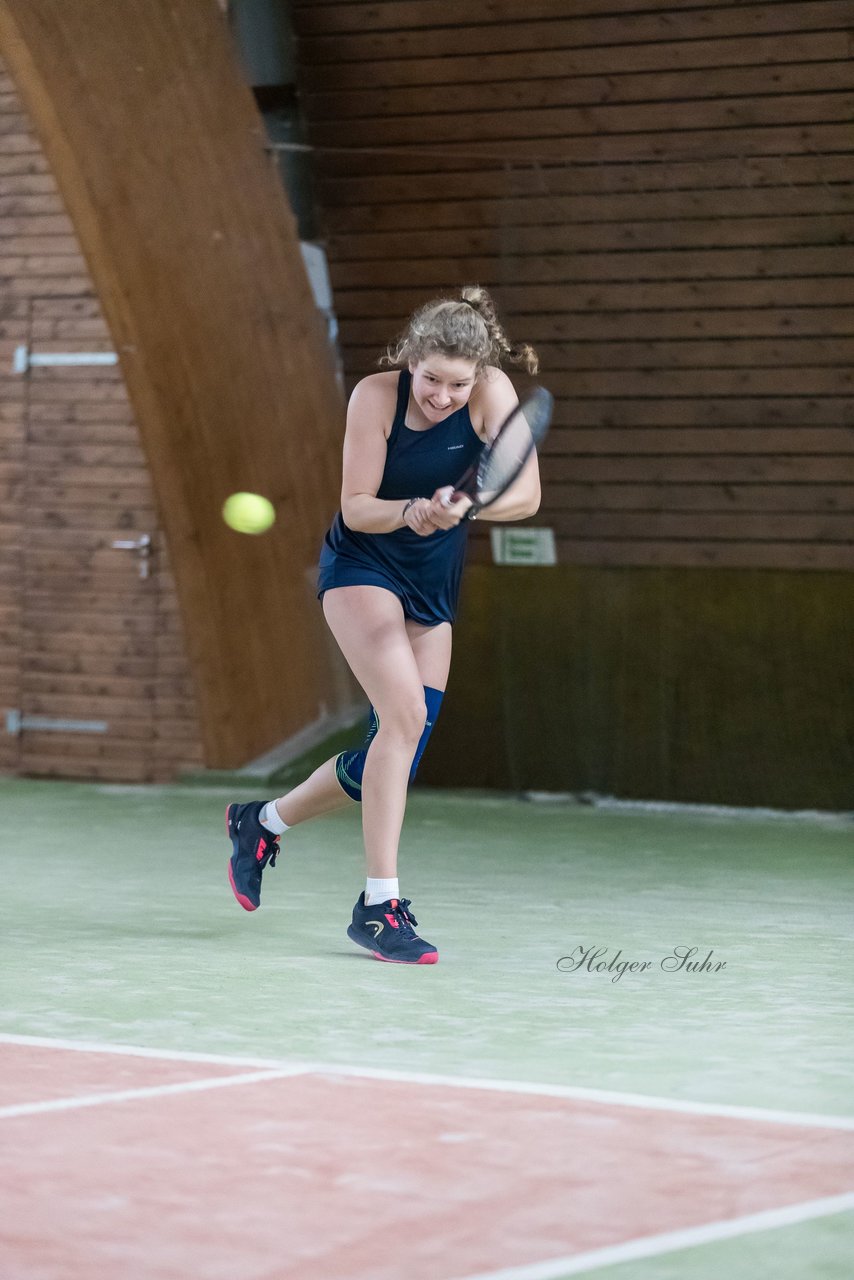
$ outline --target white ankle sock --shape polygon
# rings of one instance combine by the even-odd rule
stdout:
[[[386,902],[392,899],[399,899],[400,895],[398,878],[370,878],[366,878],[365,898],[365,905],[369,905]]]
[[[261,825],[275,834],[281,834],[289,828],[287,824],[283,822],[278,813],[275,800],[270,800],[260,812],[259,819]]]

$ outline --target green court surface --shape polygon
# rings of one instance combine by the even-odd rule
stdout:
[[[616,810],[479,793],[412,792],[402,848],[402,891],[412,900],[420,931],[441,951],[439,965],[413,968],[380,964],[349,942],[344,932],[363,877],[358,811],[346,811],[285,833],[277,867],[265,874],[261,910],[248,915],[234,902],[228,883],[224,807],[229,799],[261,798],[260,791],[84,785],[1,779],[3,901],[1,1033],[198,1052],[623,1092],[687,1102],[852,1117],[854,826],[847,817],[790,818]],[[849,1280],[854,1247],[849,1212],[602,1269],[616,1280],[706,1280],[720,1275]],[[699,973],[661,963],[682,947],[695,947]],[[611,971],[569,966],[586,948],[599,948]],[[617,976],[620,961],[648,963]]]

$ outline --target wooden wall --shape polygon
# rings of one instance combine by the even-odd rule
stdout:
[[[340,710],[344,689],[331,665],[311,579],[323,533],[338,502],[343,407],[324,321],[315,306],[288,200],[267,151],[264,128],[219,9],[195,0],[158,0],[129,8],[104,0],[69,6],[58,0],[0,0],[0,46],[63,198],[111,334],[131,401],[161,526],[156,559],[174,573],[184,646],[192,669],[197,719],[206,765],[235,768],[308,729],[321,729]],[[238,489],[265,493],[278,511],[275,530],[261,539],[229,531],[220,517],[223,500]],[[60,293],[73,296],[81,262],[67,228],[52,231],[66,247],[49,261]],[[47,269],[37,245],[8,259],[7,274],[21,282]],[[105,462],[105,447],[69,433],[84,467]],[[91,539],[87,548],[104,572],[116,553]],[[116,449],[115,483],[133,462]]]
[[[25,374],[13,372],[14,350],[24,344],[33,354],[110,352],[112,342],[73,228],[42,149],[35,136],[10,78],[0,63],[0,717],[14,708],[30,719],[106,725],[101,731],[30,727],[11,735],[0,719],[0,770],[34,775],[156,782],[202,764],[201,731],[174,586],[139,430],[117,367],[33,368]],[[133,539],[147,532],[154,542],[149,578],[140,580],[137,556],[112,548],[113,540]]]
[[[786,809],[854,811],[854,698],[851,675],[854,646],[854,575],[835,571],[649,566],[502,567],[477,564],[468,571],[447,698],[418,774],[420,783],[553,792],[593,793],[645,800]]]
[[[854,550],[854,80],[850,0],[751,3],[728,0],[537,0],[460,5],[450,0],[294,0],[303,101],[313,143],[319,216],[326,233],[348,377],[363,375],[415,305],[430,295],[476,280],[493,289],[511,334],[540,348],[543,380],[557,395],[557,422],[543,455],[544,503],[534,522],[555,529],[560,564],[549,569],[472,566],[464,590],[448,699],[418,776],[427,783],[602,792],[630,798],[850,809],[854,707],[850,671]],[[484,526],[475,533],[472,559],[490,560]]]
[[[641,5],[640,0],[537,0],[454,6],[447,0],[294,0],[305,111],[313,134],[318,206],[329,248],[349,381],[366,372],[411,308],[430,294],[477,278],[493,288],[513,335],[536,342],[560,412],[544,458],[544,522],[556,528],[561,564],[556,571],[474,569],[464,600],[450,699],[421,772],[429,782],[584,788],[747,803],[850,805],[843,777],[853,712],[847,670],[851,599],[842,570],[852,568],[854,297],[851,12],[848,0]],[[4,75],[0,101],[0,707],[91,716],[97,698],[124,735],[114,745],[92,737],[0,734],[0,769],[105,777],[152,778],[199,760],[201,748],[178,603],[131,409],[114,371],[10,375],[11,350],[30,332],[36,348],[112,345],[49,166]],[[134,561],[107,549],[111,537],[151,526],[159,552],[156,588],[141,605]],[[554,640],[547,662],[526,666],[524,694],[549,717],[502,719],[519,697],[520,648],[539,624]],[[670,712],[656,726],[639,691],[651,672]],[[530,751],[510,740],[521,723]],[[485,645],[493,681],[483,687]],[[467,731],[478,712],[485,732]],[[710,627],[694,626],[694,604]]]
[[[341,3],[294,0],[304,107],[316,153],[317,192],[350,379],[362,375],[414,305],[430,295],[476,279],[494,290],[512,335],[535,343],[542,355],[542,378],[558,396],[557,424],[543,456],[544,504],[537,521],[555,527],[562,562],[592,565],[662,565],[837,569],[854,567],[851,520],[854,503],[854,256],[854,82],[850,0],[752,3],[615,0],[534,0],[461,6],[450,0],[379,0]]]

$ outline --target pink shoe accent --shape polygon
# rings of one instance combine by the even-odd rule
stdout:
[[[244,895],[239,892],[235,884],[233,876],[233,869],[229,860],[228,869],[229,880],[235,897],[238,902],[245,910],[250,911],[256,910],[256,906]],[[233,806],[228,804],[225,813],[226,829],[228,837],[231,838],[230,819],[230,811]]]
[[[234,895],[238,902],[245,910],[252,911],[256,910],[256,906],[244,895],[239,892],[234,882],[232,866],[229,860],[228,871],[229,879]]]
[[[377,959],[387,963],[396,963],[408,965],[415,964],[433,964],[438,962],[438,952],[425,953],[416,961],[407,961],[395,960],[389,957],[384,956],[378,952],[372,950],[371,954]]]
[[[261,862],[267,847],[267,841],[262,837],[259,841],[258,848],[256,852],[256,860]]]

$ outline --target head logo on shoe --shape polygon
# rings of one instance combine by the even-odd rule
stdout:
[[[433,965],[438,959],[437,949],[416,934],[413,927],[418,923],[409,911],[410,903],[407,899],[391,899],[380,905],[366,904],[363,893],[355,905],[351,924],[347,930],[348,937],[358,945],[368,950],[379,960],[402,964]],[[383,921],[388,921],[389,929]]]

